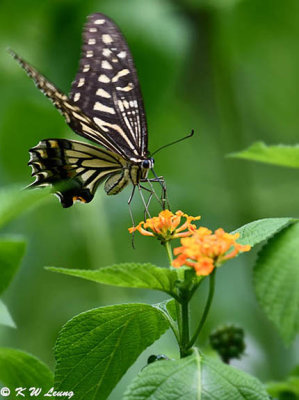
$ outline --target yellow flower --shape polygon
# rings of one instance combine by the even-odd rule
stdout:
[[[227,260],[236,257],[241,252],[249,251],[252,247],[248,245],[242,245],[236,242],[239,237],[239,233],[233,234],[226,233],[222,228],[217,229],[213,235],[212,231],[204,227],[200,227],[199,229],[193,231],[192,236],[181,239],[181,247],[174,248],[174,254],[178,257],[173,261],[172,265],[177,268],[184,265],[189,266],[195,269],[197,275],[208,275],[213,271],[215,267],[220,265]]]
[[[138,231],[143,235],[157,237],[163,243],[170,240],[177,238],[183,238],[191,235],[194,230],[195,232],[196,226],[191,221],[199,220],[200,216],[195,217],[189,216],[181,211],[177,211],[174,215],[170,210],[164,210],[159,213],[158,217],[149,218],[145,221],[140,222],[136,227],[129,228],[129,232],[132,233]],[[185,218],[185,222],[181,225],[181,217]]]

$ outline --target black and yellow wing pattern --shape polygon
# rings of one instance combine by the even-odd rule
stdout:
[[[83,32],[83,46],[79,69],[72,87],[70,97],[81,109],[85,114],[92,118],[94,123],[98,126],[99,130],[110,137],[123,151],[126,157],[147,157],[147,128],[142,97],[137,75],[132,56],[124,38],[114,23],[109,19],[101,14],[94,14],[89,17]],[[113,152],[115,149],[110,148]]]
[[[148,157],[147,127],[142,97],[134,63],[126,41],[114,22],[104,15],[97,13],[88,17],[83,33],[83,46],[79,69],[72,86],[70,96],[66,95],[28,63],[11,50],[13,56],[34,81],[36,85],[52,102],[61,113],[72,130],[102,147],[96,147],[85,143],[63,139],[51,139],[43,140],[30,150],[31,157],[29,163],[32,168],[32,174],[36,179],[32,186],[44,186],[61,184],[57,193],[63,206],[68,207],[72,205],[74,200],[91,201],[99,184],[105,181],[105,192],[110,195],[119,193],[130,181],[134,186],[147,177],[148,170],[153,167],[153,160]]]
[[[61,187],[57,193],[63,206],[68,207],[72,205],[74,200],[79,200],[83,202],[87,202],[91,201],[99,184],[106,180],[105,189],[108,194],[116,194],[118,186],[114,184],[123,180],[129,181],[125,175],[126,169],[124,169],[124,159],[111,151],[106,150],[84,143],[76,141],[63,139],[48,139],[42,141],[30,150],[30,159],[29,164],[32,168],[32,174],[37,180],[30,186],[37,186],[60,185]]]

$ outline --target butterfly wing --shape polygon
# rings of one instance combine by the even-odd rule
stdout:
[[[132,57],[125,39],[113,21],[101,13],[97,13],[88,17],[88,21],[84,27],[82,55],[78,72],[72,86],[70,97],[73,101],[86,115],[90,117],[97,126],[115,140],[119,146],[126,151],[128,158],[147,157],[147,127],[143,102],[136,71]]]
[[[29,164],[32,168],[32,175],[37,179],[29,186],[40,186],[59,185],[57,193],[63,206],[68,207],[72,205],[74,200],[79,200],[85,202],[91,201],[99,184],[107,180],[105,187],[107,194],[117,194],[129,181],[124,168],[125,160],[119,156],[107,150],[98,148],[81,142],[63,139],[50,139],[41,141],[37,146],[30,149],[30,159]],[[113,186],[111,183],[113,179]]]
[[[89,18],[83,32],[83,52],[78,73],[72,86],[70,97],[68,97],[34,68],[11,50],[13,56],[33,80],[38,88],[48,97],[65,118],[67,123],[76,133],[105,147],[106,150],[75,141],[52,139],[42,141],[31,150],[30,164],[36,177],[33,186],[43,186],[62,182],[67,184],[58,193],[64,208],[72,205],[74,199],[90,202],[97,186],[106,179],[105,189],[108,194],[117,194],[130,180],[135,184],[140,180],[140,168],[133,164],[140,164],[147,156],[147,128],[142,97],[136,72],[131,54],[124,38],[114,23],[103,14],[93,14]]]
[[[97,143],[116,153],[121,155],[127,159],[127,153],[108,132],[102,130],[70,99],[43,75],[39,73],[36,69],[11,50],[10,51],[11,54],[26,72],[28,76],[32,78],[37,87],[48,97],[65,118],[66,121],[73,131],[80,135]]]

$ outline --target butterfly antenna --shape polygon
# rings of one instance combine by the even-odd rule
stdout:
[[[160,151],[165,148],[173,145],[180,142],[185,140],[193,136],[194,134],[194,130],[192,129],[191,133],[184,137],[174,141],[162,146],[156,150],[151,154],[149,155],[152,156]]]

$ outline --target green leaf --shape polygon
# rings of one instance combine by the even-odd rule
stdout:
[[[270,320],[274,322],[283,339],[286,343],[290,343],[295,336],[299,329],[299,223],[295,223],[275,235],[261,250],[254,269],[254,284],[257,297],[260,304]]]
[[[51,189],[45,188],[42,190],[24,190],[24,187],[13,185],[13,186],[2,188],[0,191],[0,228],[6,224],[20,215],[21,213],[26,211],[32,207],[36,205],[42,200],[48,197]]]
[[[165,318],[168,322],[176,337],[178,342],[180,341],[178,327],[176,322],[177,320],[177,312],[176,314],[177,308],[176,302],[174,299],[170,299],[152,306],[156,307],[161,312],[162,312]]]
[[[123,400],[175,400],[179,399],[190,400],[227,400],[270,400],[263,386],[258,380],[243,372],[219,362],[198,354],[197,350],[193,348],[193,354],[180,360],[161,361],[157,361],[143,369],[133,381],[125,393]]]
[[[46,365],[35,357],[22,351],[8,348],[0,348],[0,382],[11,390],[11,396],[14,392],[14,389],[20,387],[31,388],[29,387],[42,388],[43,390],[43,394],[34,398],[44,398],[44,393],[47,391],[53,386],[53,374]],[[24,393],[29,399],[29,393],[28,391]],[[12,398],[10,395],[9,399]]]
[[[298,399],[299,397],[299,377],[291,376],[286,381],[276,382],[270,382],[266,384],[267,392],[273,397],[279,398],[294,399]],[[286,397],[281,397],[284,396]]]
[[[200,357],[196,349],[191,356],[178,360],[157,361],[149,365],[141,371],[133,381],[127,390],[124,395],[123,400],[175,400],[179,399],[190,400],[196,400],[201,398],[201,378]]]
[[[218,400],[269,400],[269,397],[263,385],[257,379],[242,371],[218,361],[205,356],[203,359],[202,368],[202,395],[201,400],[209,400],[213,399]]]
[[[8,237],[6,238],[0,238],[0,294],[8,287],[16,272],[20,264],[22,259],[25,252],[26,243],[22,240],[16,238]]]
[[[16,328],[16,326],[5,304],[0,300],[0,324],[3,325],[14,328]]]
[[[173,290],[175,281],[178,280],[177,270],[158,267],[151,264],[146,264],[126,263],[106,267],[95,270],[87,270],[71,269],[51,267],[45,268],[51,271],[78,277],[100,283],[108,285],[136,288],[142,288],[153,289],[163,291],[173,296]]]
[[[296,219],[285,217],[287,218],[270,218],[257,220],[249,223],[239,228],[231,233],[240,233],[240,237],[237,241],[241,244],[248,244],[251,246],[258,244],[263,241],[268,239],[280,230],[292,222],[296,221]]]
[[[272,397],[290,399],[298,399],[299,397],[299,366],[298,364],[295,368],[284,381],[274,382],[267,382],[266,387],[268,392]]]
[[[142,352],[162,335],[169,326],[168,322],[156,306],[152,306],[145,304],[125,304],[94,309],[76,316],[65,325],[60,333],[56,344],[55,353],[57,362],[55,374],[56,389],[70,388],[76,393],[76,400],[83,399],[97,399],[102,400],[106,399],[111,391],[127,370]]]
[[[292,146],[282,145],[275,145],[269,146],[262,142],[256,142],[251,145],[248,149],[235,153],[230,154],[229,157],[246,159],[265,163],[294,168],[299,168],[299,145]]]
[[[167,312],[168,313],[170,318],[172,318],[173,321],[175,321],[177,320],[177,316],[176,312],[177,308],[176,307],[176,303],[174,299],[172,299],[164,302],[166,306]],[[162,304],[164,303],[159,303]]]

